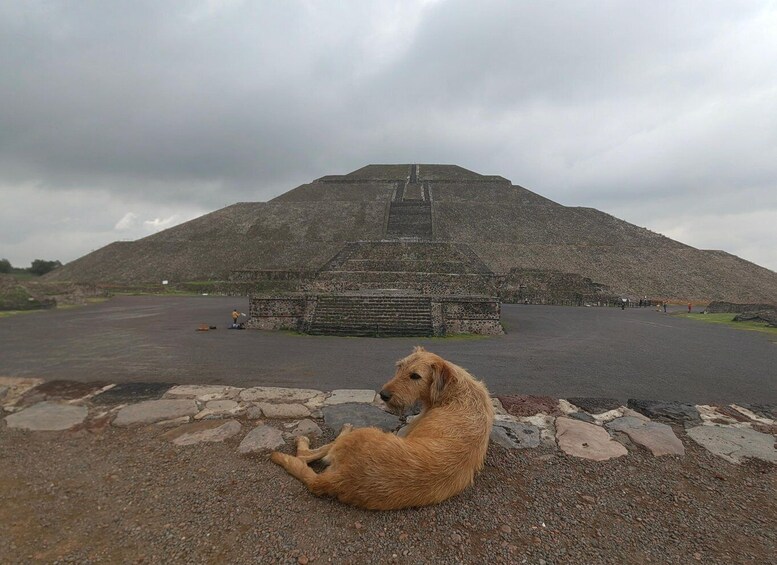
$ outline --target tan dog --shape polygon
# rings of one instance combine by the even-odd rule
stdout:
[[[475,379],[465,370],[418,346],[412,354],[398,362],[396,374],[379,394],[391,410],[400,413],[420,400],[424,410],[408,426],[405,438],[373,428],[352,429],[350,425],[345,426],[335,441],[311,451],[307,437],[297,439],[297,457],[274,451],[270,458],[301,481],[316,495],[336,496],[340,501],[369,509],[384,510],[435,504],[459,493],[472,483],[476,474],[483,466],[493,421],[493,408],[485,385]],[[330,466],[319,475],[309,467],[308,463],[320,459]]]

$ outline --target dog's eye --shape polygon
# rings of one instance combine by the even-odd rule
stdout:
[[[419,374],[415,373],[412,373],[410,376],[410,378],[414,380],[418,380],[422,378]]]

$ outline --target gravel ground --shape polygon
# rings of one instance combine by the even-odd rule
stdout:
[[[753,462],[738,466],[725,463],[683,437],[689,454],[681,458],[657,458],[630,444],[628,457],[600,463],[572,458],[548,447],[514,452],[491,446],[484,471],[471,489],[436,507],[390,512],[367,512],[313,496],[264,455],[241,456],[236,453],[237,440],[179,448],[158,438],[159,428],[120,429],[108,428],[57,433],[28,433],[0,428],[0,563],[54,562],[315,563],[635,563],[777,563],[777,466]]]

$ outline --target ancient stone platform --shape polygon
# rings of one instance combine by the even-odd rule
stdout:
[[[201,443],[234,442],[238,454],[254,454],[292,447],[295,436],[321,437],[324,429],[335,435],[344,424],[375,427],[402,435],[406,421],[386,411],[373,390],[344,389],[328,392],[312,389],[265,387],[241,388],[218,385],[138,385],[120,388],[106,385],[97,389],[73,384],[45,385],[40,379],[0,378],[3,418],[0,433],[67,433],[78,429],[102,434],[108,425],[131,430],[137,428],[158,431],[158,439],[184,447]],[[576,399],[583,407],[568,400],[508,394],[503,401],[492,397],[496,417],[491,436],[492,443],[507,449],[548,449],[606,464],[609,459],[628,456],[630,450],[646,450],[658,457],[685,457],[690,442],[735,465],[751,458],[777,464],[776,433],[775,406],[760,405],[747,408],[737,405],[717,406],[631,400],[628,404],[665,421],[661,422],[623,405],[613,407],[612,399]],[[51,395],[54,390],[83,391],[83,397],[54,400],[46,399],[29,405],[29,400]],[[138,391],[135,397],[128,394],[129,389]]]

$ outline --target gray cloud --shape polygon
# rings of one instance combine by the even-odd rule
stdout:
[[[774,227],[777,217],[777,77],[772,68],[777,56],[777,9],[772,2],[598,2],[594,3],[421,1],[325,3],[292,2],[262,3],[212,0],[184,2],[83,3],[51,2],[0,3],[0,194],[0,254],[20,263],[42,256],[69,260],[116,239],[141,237],[171,217],[184,219],[238,201],[267,199],[321,175],[346,172],[371,162],[451,162],[488,174],[499,174],[564,204],[593,206],[702,248],[719,247],[776,270]],[[42,222],[22,222],[32,201]],[[136,221],[116,225],[131,213]]]

